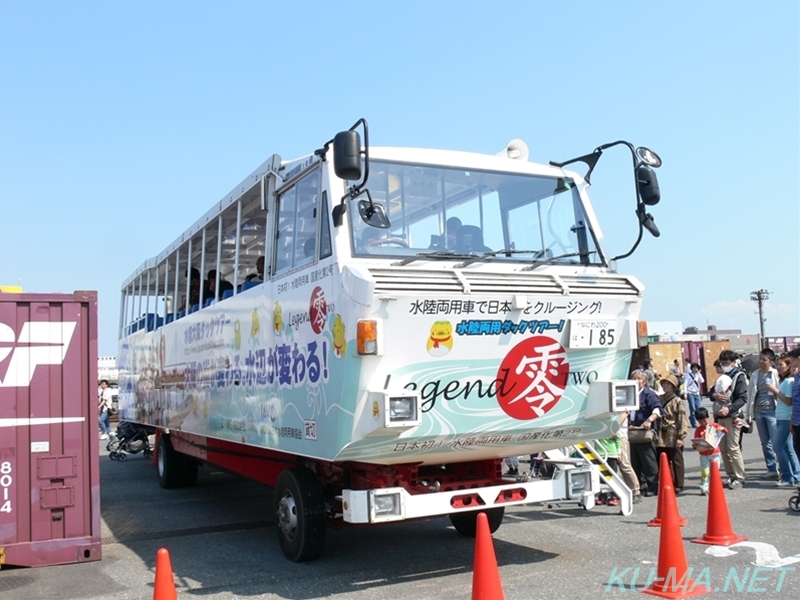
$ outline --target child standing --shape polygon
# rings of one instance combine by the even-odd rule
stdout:
[[[616,474],[618,471],[618,463],[620,452],[620,438],[614,437],[597,440],[596,449],[599,455],[603,457],[607,464],[610,470]],[[597,495],[596,500],[597,505],[607,504],[610,506],[619,506],[619,500],[614,493],[608,494],[602,493]]]
[[[712,461],[716,462],[719,467],[720,461],[720,449],[718,446],[712,449],[704,449],[700,448],[695,440],[692,440],[692,446],[698,453],[700,457],[701,469],[701,476],[700,493],[704,496],[708,494],[709,484],[710,465]],[[695,439],[705,439],[707,428],[712,428],[726,434],[728,430],[717,423],[709,421],[709,414],[707,409],[700,407],[695,412],[695,417],[698,423],[694,436]]]

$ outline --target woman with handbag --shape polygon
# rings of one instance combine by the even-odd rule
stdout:
[[[639,388],[639,409],[631,414],[628,435],[630,446],[631,465],[640,481],[643,496],[654,496],[658,494],[658,465],[656,457],[655,440],[658,429],[658,420],[661,414],[662,408],[659,398],[651,388],[646,385],[645,376],[641,370],[632,372],[631,379],[636,380]]]
[[[679,384],[678,379],[673,375],[669,375],[661,380],[660,384],[665,393],[660,398],[663,409],[660,422],[657,445],[658,459],[662,453],[667,455],[672,477],[675,493],[679,493],[684,488],[684,471],[683,448],[685,439],[688,434],[689,424],[684,401],[676,393]]]

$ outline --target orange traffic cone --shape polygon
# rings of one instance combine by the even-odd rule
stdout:
[[[162,548],[157,551],[155,577],[153,600],[177,600],[177,594],[174,582],[173,575],[169,553],[166,548]]]
[[[663,506],[664,502],[672,502],[676,507],[676,512],[678,515],[678,521],[681,528],[688,523],[688,520],[680,515],[672,480],[671,471],[666,453],[662,453],[660,461],[659,478],[659,492],[657,502],[657,511],[656,515],[652,520],[648,522],[648,527],[656,527],[661,526],[662,522]]]
[[[729,546],[736,543],[747,540],[747,537],[739,536],[733,532],[725,495],[717,461],[711,461],[706,532],[702,537],[690,540],[694,543],[699,543],[713,545]]]
[[[472,600],[505,600],[490,531],[486,514],[482,512],[477,515],[476,546],[474,563]]]
[[[689,577],[690,573],[678,518],[677,503],[665,502],[663,506],[663,521],[661,527],[657,572],[657,576],[652,585],[643,591],[648,594],[674,599],[691,597],[701,595],[712,591],[702,585],[698,585]]]

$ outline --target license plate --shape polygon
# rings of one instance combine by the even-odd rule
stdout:
[[[618,339],[618,329],[616,320],[572,320],[570,326],[569,347],[578,349],[585,348],[605,348],[614,346]]]

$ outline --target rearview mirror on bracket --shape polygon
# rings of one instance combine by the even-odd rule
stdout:
[[[353,181],[360,180],[362,176],[361,161],[361,144],[359,132],[352,130],[336,133],[333,142],[333,157],[334,169],[336,176],[344,180]]]
[[[390,227],[390,222],[384,206],[380,204],[373,203],[371,199],[365,200],[359,200],[357,204],[361,219],[366,223],[377,228],[386,229]]]
[[[643,203],[649,206],[657,205],[660,200],[660,189],[655,171],[650,167],[646,165],[640,165],[637,169],[636,174],[638,193]]]

